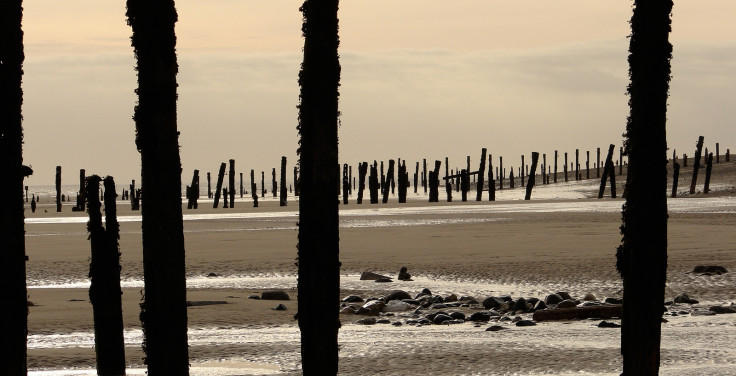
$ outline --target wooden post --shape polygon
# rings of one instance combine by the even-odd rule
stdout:
[[[520,185],[523,185],[524,183],[524,175],[525,177],[524,170],[525,162],[524,155],[521,155],[521,166],[519,175],[521,179],[520,181]]]
[[[579,180],[580,174],[579,167],[580,169],[579,156],[579,149],[576,149],[575,152],[575,169],[574,167],[575,173],[575,180]]]
[[[280,206],[287,206],[287,198],[286,177],[286,170],[287,158],[283,155],[281,159],[280,183]]]
[[[379,185],[378,170],[378,166],[376,161],[374,159],[374,162],[370,169],[369,184],[369,188],[370,204],[378,204],[378,192],[380,187]]]
[[[590,151],[586,151],[586,179],[590,179]]]
[[[24,186],[25,194],[25,202],[28,202],[28,191],[29,187],[28,186]]]
[[[555,150],[554,159],[554,169],[553,182],[556,183],[557,183],[558,165],[558,152],[559,151]]]
[[[300,185],[299,187],[298,168],[297,166],[294,166],[294,171],[293,175],[294,175],[293,179],[294,187],[294,193],[296,197],[298,197],[300,192],[299,191]]]
[[[460,173],[461,184],[461,194],[462,202],[467,202],[467,194],[470,188],[470,182],[469,171],[466,169],[462,169]]]
[[[615,168],[612,161],[611,160],[609,168],[610,174],[610,184],[611,198],[616,198],[616,189],[615,172]]]
[[[495,201],[495,181],[493,177],[492,155],[489,155],[488,158],[489,167],[488,171],[489,189],[489,201]]]
[[[265,184],[265,173],[263,170],[261,173],[261,198],[264,198],[267,190]]]
[[[709,153],[706,160],[706,173],[704,187],[703,193],[708,194],[710,190],[709,187],[711,175],[713,160],[713,153]]]
[[[675,160],[673,158],[673,176],[672,191],[671,196],[672,198],[676,198],[677,193],[677,189],[679,177],[680,167],[679,163]]]
[[[414,176],[414,192],[416,195],[418,191],[418,187],[419,169],[419,163],[417,160],[416,164],[416,168]]]
[[[422,178],[423,183],[424,193],[427,194],[428,190],[428,183],[427,178],[428,180],[427,173],[427,164],[426,159],[427,158],[423,159],[423,180]]]
[[[600,162],[601,164],[600,157],[600,147],[598,147],[597,150],[596,169],[596,178],[600,178]]]
[[[230,158],[229,163],[229,179],[228,190],[230,197],[229,204],[230,204],[229,208],[234,208],[235,188],[235,160]]]
[[[221,195],[224,176],[226,165],[223,161],[220,166],[218,174],[218,178],[215,191],[215,195],[213,204],[213,208],[218,208],[219,204],[220,196]]]
[[[484,191],[486,160],[487,148],[482,148],[479,168],[477,176],[476,195],[476,201],[481,201],[483,192]]]
[[[716,162],[717,164],[720,163],[720,156],[719,147],[719,143],[716,143]]]
[[[343,163],[342,178],[342,192],[343,204],[346,205],[348,204],[349,188],[349,184],[348,165],[346,162],[344,165]]]
[[[545,152],[542,156],[543,156],[543,163],[541,167],[542,177],[542,184],[547,184],[547,175],[546,173],[547,169],[546,154]]]
[[[530,200],[533,187],[535,184],[535,177],[539,156],[539,152],[532,152],[532,163],[526,186],[526,191],[525,200]]]
[[[498,189],[501,190],[503,190],[503,181],[505,173],[505,172],[503,169],[503,159],[501,155],[499,158],[499,185]]]
[[[727,149],[726,151],[725,158],[726,162],[730,162],[730,149]]]
[[[348,168],[348,191],[349,195],[352,195],[353,186],[354,184],[352,172],[352,166],[351,164]]]
[[[276,169],[274,168],[272,168],[272,194],[275,199],[277,196],[278,186],[277,188]]]
[[[603,198],[605,188],[608,176],[611,175],[612,177],[615,171],[609,171],[609,168],[613,168],[613,164],[612,159],[615,146],[616,145],[610,144],[604,167],[604,170],[602,175],[600,184],[598,197],[599,199]]]
[[[683,167],[687,167],[687,162],[688,158],[687,154],[683,154]]]
[[[56,184],[56,202],[57,212],[61,212],[62,208],[61,193],[61,166],[56,166],[56,176],[55,180]]]
[[[228,189],[226,188],[222,188],[223,204],[223,208],[229,208],[228,201]]]
[[[390,158],[386,179],[384,182],[383,196],[382,203],[386,204],[388,201],[389,194],[391,190],[391,184],[394,178],[394,173],[395,161]]]
[[[80,169],[80,184],[79,195],[77,199],[77,203],[76,210],[84,212],[85,211],[86,195],[86,185],[85,187],[86,176],[85,169]],[[27,200],[27,187],[26,189],[26,202]]]
[[[429,182],[430,194],[430,202],[438,202],[439,175],[439,171],[441,166],[441,161],[436,160],[434,170],[430,172]]]
[[[391,195],[395,195],[395,187],[396,179],[394,174],[392,174],[390,178],[390,181]],[[399,157],[398,161],[398,165],[401,165],[401,161]],[[396,172],[396,169],[394,169],[394,172]]]
[[[188,200],[187,209],[198,209],[197,197],[198,199],[198,186],[199,174],[199,170],[195,169],[193,175],[192,182],[188,194]]]
[[[620,147],[619,154],[619,175],[622,175],[623,173],[623,147]]]
[[[510,167],[509,180],[509,188],[512,189],[515,187],[514,176],[513,171],[513,167]]]
[[[253,202],[253,207],[258,207],[258,197],[257,188],[255,180],[255,173],[253,169],[251,169],[250,174],[250,185],[251,195]],[[296,169],[295,172],[296,174]]]
[[[407,190],[408,180],[408,174],[406,171],[405,159],[400,165],[399,163],[398,172],[398,203],[406,203]]]
[[[211,173],[209,172],[207,172],[207,176],[208,192],[208,198],[213,198],[213,194],[211,188]]]
[[[365,188],[365,179],[367,174],[368,166],[367,162],[362,162],[359,166],[359,178],[358,189],[357,204],[362,204],[363,196]]]
[[[446,190],[447,202],[452,202],[452,181],[450,177],[449,170],[449,161],[448,157],[445,157],[445,186]]]
[[[382,197],[384,193],[386,189],[386,177],[384,171],[384,163],[382,160],[380,163],[380,190]]]
[[[567,152],[565,152],[564,157],[564,166],[563,164],[564,170],[564,181],[567,182],[568,180],[568,163]]]
[[[239,174],[239,188],[240,198],[243,198],[244,192],[243,178],[243,174],[241,171]]]
[[[692,179],[690,189],[690,194],[694,194],[696,185],[698,172],[699,170],[704,137],[700,135],[696,147],[696,152],[694,161],[693,166]]]

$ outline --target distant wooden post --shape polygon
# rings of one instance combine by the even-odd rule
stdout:
[[[617,197],[616,192],[615,169],[613,162],[611,160],[609,168],[610,174],[610,184],[611,198],[615,198]]]
[[[694,194],[696,185],[698,172],[699,170],[702,150],[704,139],[703,135],[699,137],[696,147],[696,152],[694,161],[693,166],[692,179],[690,189],[690,194]]]
[[[688,158],[687,154],[683,154],[683,167],[687,167],[687,164]]]
[[[56,176],[55,180],[56,184],[56,200],[57,212],[61,212],[62,208],[61,193],[61,166],[56,166]]]
[[[211,188],[211,173],[209,172],[207,172],[207,176],[208,192],[208,198],[213,198],[213,194]]]
[[[192,182],[188,193],[188,197],[187,209],[198,209],[198,204],[197,200],[198,198],[198,190],[199,170],[195,169],[193,175]]]
[[[707,158],[706,161],[706,173],[704,187],[703,193],[706,194],[710,191],[709,187],[711,175],[713,160],[713,153],[709,153]]]
[[[429,202],[438,202],[439,174],[439,170],[441,166],[441,161],[437,160],[435,162],[435,166],[433,171],[429,171],[428,183],[429,187]]]
[[[462,169],[460,173],[461,184],[461,194],[462,202],[467,202],[467,194],[470,188],[470,178],[469,171],[466,169]]]
[[[730,149],[727,149],[726,151],[725,158],[726,162],[730,162]]]
[[[251,195],[253,202],[253,207],[258,207],[258,198],[257,187],[255,181],[255,173],[253,169],[251,169],[250,174],[250,185]],[[297,192],[298,190],[298,184],[297,186]]]
[[[362,162],[359,166],[359,177],[357,201],[357,204],[362,204],[363,196],[365,188],[365,179],[367,174],[368,166],[367,162]]]
[[[542,184],[547,184],[547,175],[546,173],[547,169],[546,154],[545,152],[543,155],[543,163],[541,167],[542,179]]]
[[[386,178],[384,182],[383,196],[382,203],[386,204],[388,201],[390,191],[391,184],[394,178],[394,173],[395,161],[392,159],[390,159]]]
[[[298,167],[296,166],[294,166],[294,171],[293,175],[294,175],[293,179],[294,183],[294,193],[296,197],[298,197],[300,192],[300,189],[298,173]]]
[[[580,174],[579,167],[580,169],[579,156],[579,149],[576,149],[575,152],[575,180],[579,180]]]
[[[479,168],[477,176],[476,197],[476,201],[481,201],[483,192],[484,191],[486,160],[487,148],[482,148]]]
[[[503,169],[503,158],[501,155],[499,158],[499,185],[498,189],[501,190],[503,190],[503,183],[505,172]]]
[[[521,180],[520,181],[520,185],[523,185],[524,183],[524,178],[525,174],[524,173],[525,159],[524,155],[521,155],[521,166],[519,175]]]
[[[445,156],[445,178],[446,198],[447,202],[452,202],[452,181],[454,181],[450,178],[449,167],[449,158]]]
[[[717,164],[720,163],[720,158],[719,143],[716,143],[716,162]]]
[[[408,174],[406,171],[405,159],[398,167],[398,203],[406,203],[407,190],[408,182]]]
[[[389,181],[391,191],[391,195],[395,195],[395,191],[396,179],[395,175],[392,174],[390,178],[390,183]],[[401,165],[401,160],[399,157],[397,165]],[[396,173],[396,167],[394,170],[394,173]]]
[[[223,208],[229,208],[228,201],[228,189],[226,188],[222,188],[223,204]]]
[[[229,178],[228,191],[230,196],[229,205],[230,203],[230,208],[234,208],[235,190],[235,160],[230,158],[229,163]]]
[[[493,177],[492,155],[489,155],[488,158],[489,167],[488,170],[488,176],[489,196],[489,201],[495,201],[495,181]]]
[[[526,186],[526,191],[525,200],[530,200],[533,187],[535,184],[535,177],[539,156],[539,152],[532,152],[532,163]]]
[[[509,188],[512,189],[515,187],[515,184],[513,171],[513,167],[510,167],[509,180]]]
[[[428,183],[427,178],[428,180],[427,173],[427,164],[426,159],[427,158],[423,159],[423,177],[422,181],[423,181],[424,194],[427,194],[428,190]]]
[[[554,169],[553,182],[556,183],[557,183],[558,165],[558,152],[559,151],[555,150],[554,159]]]
[[[380,163],[380,190],[382,197],[384,193],[386,189],[386,177],[384,171],[384,163],[382,160]]]
[[[619,154],[619,175],[622,175],[623,173],[623,147],[620,147]]]
[[[416,171],[414,175],[414,192],[416,195],[418,191],[419,169],[419,163],[417,160],[416,165]]]
[[[213,204],[213,208],[218,208],[219,204],[220,196],[222,191],[222,187],[225,173],[226,163],[222,162],[220,166],[218,174],[218,178],[215,191],[215,195]]]
[[[671,198],[676,198],[677,193],[678,179],[679,181],[680,164],[675,160],[673,160],[673,180]]]
[[[24,186],[25,194],[25,202],[28,202],[28,191],[29,187],[28,186]]]
[[[379,187],[378,168],[377,163],[375,159],[373,164],[370,168],[369,184],[369,188],[370,204],[378,204],[378,193],[380,186]]]
[[[346,205],[348,204],[349,188],[349,184],[348,165],[346,162],[343,166],[342,175],[342,192],[343,204]]]
[[[243,178],[243,174],[241,171],[239,174],[239,188],[240,198],[243,198],[244,192]]]
[[[348,168],[348,191],[349,195],[352,195],[353,186],[354,184],[352,172],[352,167],[351,164]]]
[[[276,173],[276,169],[274,168],[272,168],[272,194],[275,199],[277,196],[278,189],[277,184]]]
[[[607,178],[614,175],[616,171],[608,170],[613,168],[613,163],[612,161],[615,145],[611,144],[610,143],[603,173],[601,177],[601,182],[600,184],[598,197],[599,199],[603,198],[604,192],[606,186]]]
[[[590,179],[590,151],[586,151],[586,179]]]
[[[287,206],[287,198],[286,177],[286,170],[287,158],[283,155],[281,159],[280,183],[280,206]]]
[[[563,164],[564,170],[564,181],[567,182],[568,180],[568,163],[567,152],[565,152],[564,157],[564,166]]]
[[[600,155],[600,147],[597,148],[596,168],[596,178],[600,178],[600,162],[601,164]]]
[[[80,169],[80,184],[79,195],[77,199],[77,205],[76,210],[84,212],[86,203],[86,185],[85,187],[86,176],[85,169]],[[27,200],[27,188],[26,190],[26,202]]]

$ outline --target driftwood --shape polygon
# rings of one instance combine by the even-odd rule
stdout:
[[[533,315],[533,320],[540,322],[545,321],[570,320],[579,319],[597,318],[604,319],[616,317],[621,317],[623,312],[621,305],[601,305],[599,306],[592,306],[565,308],[547,309],[535,311]]]

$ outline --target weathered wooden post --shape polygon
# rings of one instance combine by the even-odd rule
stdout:
[[[55,180],[56,184],[56,200],[57,212],[61,212],[62,208],[61,191],[61,166],[56,166],[56,176]]]
[[[503,168],[503,158],[501,155],[499,158],[499,185],[498,189],[501,190],[503,190],[503,183],[505,172]]]
[[[720,156],[719,147],[719,143],[716,143],[716,162],[717,164],[720,163]]]
[[[579,180],[580,174],[579,167],[580,169],[579,154],[579,149],[576,149],[575,152],[575,169],[574,167],[575,173],[575,180]]]
[[[342,192],[343,204],[346,205],[348,204],[349,188],[348,164],[346,162],[344,165],[343,163],[342,174]]]
[[[381,196],[383,196],[384,192],[386,189],[386,177],[384,171],[384,163],[382,160],[380,163],[380,188]]]
[[[235,160],[230,158],[229,163],[229,179],[228,190],[230,199],[229,200],[230,208],[234,208],[235,188]]]
[[[547,171],[546,153],[544,153],[543,156],[543,163],[541,167],[542,179],[542,184],[546,184],[548,183],[547,178],[546,170]]]
[[[602,174],[598,197],[599,199],[603,198],[605,188],[608,176],[612,176],[616,173],[613,170],[609,171],[609,168],[613,168],[613,164],[612,159],[615,146],[616,145],[610,144],[604,168],[603,174]]]
[[[564,155],[564,163],[563,167],[564,173],[564,181],[567,182],[568,180],[568,163],[567,152],[565,152]]]
[[[515,181],[513,171],[513,167],[510,167],[509,180],[509,188],[512,189],[515,187]]]
[[[369,188],[370,204],[378,204],[378,193],[380,186],[379,187],[378,169],[378,165],[375,159],[373,164],[370,168],[369,184]]]
[[[86,174],[85,169],[80,169],[80,184],[79,195],[77,199],[77,205],[76,210],[84,212],[86,203],[86,186],[85,188]],[[26,202],[27,200],[27,186],[26,188]]]
[[[220,197],[222,190],[222,188],[224,177],[226,165],[223,161],[220,166],[218,174],[218,178],[215,191],[214,193],[215,195],[213,204],[213,208],[218,208],[219,204]]]
[[[619,154],[619,175],[622,175],[623,173],[623,147],[620,147]]]
[[[488,155],[488,165],[489,163],[488,171],[488,175],[489,197],[489,201],[495,201],[495,181],[493,175],[494,167],[493,169],[492,160],[492,155]]]
[[[298,173],[298,167],[296,166],[294,166],[294,179],[293,177],[294,185],[294,193],[296,197],[298,197],[300,192],[300,189]]]
[[[427,194],[428,190],[428,185],[427,178],[428,180],[427,173],[427,165],[426,158],[424,158],[423,161],[423,171],[422,176],[423,174],[422,183],[423,181],[424,194]]]
[[[687,167],[687,162],[688,158],[687,154],[683,154],[683,167]]]
[[[133,197],[132,210],[138,210],[140,209],[141,191],[140,189],[136,189]]]
[[[600,155],[600,147],[598,147],[597,150],[596,169],[596,178],[600,178],[600,162],[601,164]]]
[[[286,168],[287,160],[285,156],[282,156],[281,162],[280,181],[280,206],[287,206],[287,198],[286,177]]]
[[[586,151],[586,179],[590,179],[590,151]]]
[[[704,187],[703,193],[706,194],[710,191],[709,187],[711,175],[713,160],[713,153],[709,153],[707,158],[706,161],[706,173]]]
[[[278,190],[276,176],[276,169],[274,168],[272,168],[272,194],[274,198],[276,198],[278,194]]]
[[[197,198],[198,200],[198,186],[199,174],[199,170],[195,169],[193,175],[192,182],[188,193],[188,197],[187,209],[197,209],[198,207]]]
[[[228,201],[228,189],[226,188],[222,188],[223,204],[223,208],[229,208]]]
[[[243,178],[243,174],[241,171],[239,174],[239,188],[240,198],[243,198],[244,192]]]
[[[530,171],[527,182],[525,200],[530,200],[533,187],[535,184],[535,177],[539,156],[539,152],[532,152],[532,163]]]
[[[730,162],[730,149],[727,149],[726,151],[725,158],[726,162]]]
[[[399,163],[398,172],[398,203],[406,203],[407,190],[408,180],[408,174],[406,171],[405,159],[400,165]]]
[[[559,151],[555,150],[554,159],[554,169],[553,182],[556,183],[557,183],[558,168],[558,152]]]
[[[386,178],[385,177],[384,185],[382,203],[386,204],[388,201],[390,190],[391,184],[394,178],[394,171],[395,161],[392,159],[390,159]]]
[[[208,198],[213,198],[213,194],[211,188],[211,173],[209,172],[207,172],[207,176],[208,194]]]
[[[455,186],[456,192],[460,192],[462,184],[461,183],[461,170],[457,168],[455,170]]]
[[[267,191],[265,184],[265,171],[262,171],[261,174],[261,198],[265,198]]]
[[[257,187],[255,181],[255,173],[253,169],[251,169],[250,174],[250,185],[251,195],[253,202],[253,207],[258,207],[258,198]]]
[[[35,198],[35,194],[32,194],[31,205],[32,214],[33,213],[35,213],[37,206],[37,204]]]
[[[679,177],[680,167],[679,163],[675,160],[673,158],[673,180],[671,196],[672,198],[676,198],[677,193],[677,189]]]
[[[700,135],[696,147],[696,152],[694,161],[693,166],[692,179],[690,189],[690,194],[694,194],[697,180],[698,173],[700,165],[702,149],[703,145],[704,137]]]
[[[367,162],[362,162],[359,166],[359,178],[358,189],[357,204],[362,204],[363,196],[365,188],[365,179],[367,174],[368,166]]]
[[[615,168],[612,161],[611,160],[609,168],[610,174],[610,184],[611,198],[616,198],[616,189],[615,172]]]
[[[439,175],[439,171],[441,166],[441,161],[436,160],[434,170],[430,172],[429,180],[428,184],[430,189],[429,196],[430,202],[438,202]]]
[[[354,182],[352,172],[352,165],[348,166],[348,191],[349,195],[352,195],[352,193]]]
[[[483,192],[484,191],[486,160],[487,148],[482,148],[479,168],[477,176],[476,195],[476,201],[481,201]]]
[[[447,202],[452,202],[452,178],[450,178],[449,165],[449,158],[445,156],[445,176],[444,180],[445,180],[446,197]]]
[[[416,168],[414,176],[414,194],[416,194],[418,193],[419,173],[419,163],[417,160],[416,164]]]
[[[391,195],[395,195],[395,181],[396,183],[395,175],[391,174],[389,184],[390,184],[391,194]],[[401,165],[401,161],[402,160],[398,159],[398,165]],[[395,173],[395,170],[394,171]]]

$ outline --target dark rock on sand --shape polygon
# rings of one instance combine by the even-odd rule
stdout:
[[[557,304],[557,308],[570,308],[575,307],[579,304],[575,301],[570,299],[567,299],[560,302]]]
[[[281,290],[272,290],[270,291],[265,291],[261,293],[261,299],[264,300],[290,300],[289,296],[285,291]]]
[[[533,307],[532,311],[542,310],[547,308],[547,306],[544,301],[540,300],[536,302],[536,303]]]
[[[465,320],[465,314],[461,312],[457,312],[457,311],[455,312],[451,312],[450,315],[453,319],[456,319]]]
[[[721,266],[711,265],[698,265],[693,269],[692,273],[695,273],[709,275],[719,275],[724,274],[729,272],[725,267]]]
[[[605,321],[601,321],[597,326],[600,328],[620,328],[621,326],[621,325],[616,323]]]
[[[551,294],[546,297],[545,296],[544,302],[548,305],[558,304],[564,300],[560,295],[556,294]]]
[[[372,316],[376,316],[382,311],[386,304],[380,300],[374,300],[369,302],[368,302],[358,309],[357,314]]]
[[[385,319],[380,319],[376,320],[376,323],[379,324],[389,324],[392,322],[388,319],[383,318]]]
[[[364,302],[363,298],[360,297],[355,295],[351,295],[346,297],[341,300],[343,302],[348,302],[352,303],[359,302]]]
[[[518,298],[515,302],[513,308],[514,310],[521,311],[526,311],[528,308],[526,299],[522,298]]]
[[[219,277],[219,275],[217,273],[211,272],[207,274],[207,277],[210,278],[215,277]]]
[[[407,292],[400,290],[394,290],[383,298],[384,302],[388,302],[392,300],[396,300],[411,299],[411,294],[410,296]]]
[[[369,271],[364,271],[361,275],[360,280],[372,280],[374,281],[383,278],[390,278],[386,276],[382,275]]]
[[[714,312],[717,314],[729,314],[736,313],[736,307],[732,306],[711,306],[708,311]]]
[[[361,319],[355,322],[356,324],[365,325],[372,325],[376,324],[377,320],[375,318],[369,317],[371,318],[367,318]]]
[[[490,312],[484,311],[480,311],[478,312],[474,312],[474,313],[470,315],[469,320],[472,321],[479,321],[486,322],[490,320],[491,316]]]
[[[530,326],[534,326],[537,324],[533,321],[529,320],[521,320],[517,322],[516,321],[516,326],[521,327]]]
[[[682,293],[675,297],[674,302],[676,303],[695,304],[699,303],[699,301],[691,298],[685,293]]]
[[[381,283],[386,283],[393,282],[392,279],[391,279],[387,277],[383,277],[383,278],[376,279],[374,282]]]
[[[623,303],[623,298],[609,297],[605,299],[605,303],[614,304],[615,304],[619,305]]]
[[[506,327],[499,325],[494,325],[489,327],[484,331],[498,331],[507,329]]]
[[[247,299],[252,299],[259,300],[262,298],[258,295],[251,295],[247,297],[249,298]]]
[[[448,315],[444,314],[439,314],[435,316],[432,321],[435,324],[441,324],[447,321],[453,320],[452,319],[452,317]]]
[[[484,308],[488,309],[501,307],[504,303],[505,302],[502,298],[498,297],[487,297],[482,303],[484,307]]]
[[[479,303],[474,297],[468,296],[463,296],[459,298],[459,302],[460,301],[467,304],[479,304]]]
[[[273,309],[273,310],[282,311],[286,311],[287,309],[286,305],[280,304],[274,308]]]
[[[556,292],[556,294],[560,296],[564,300],[574,300],[568,292]]]
[[[411,276],[412,275],[408,273],[408,271],[407,267],[402,267],[399,272],[398,277],[397,279],[403,281],[412,281]]]

